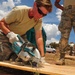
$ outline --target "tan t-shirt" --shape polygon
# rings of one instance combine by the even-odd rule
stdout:
[[[64,7],[71,5],[75,5],[75,0],[64,0]]]
[[[31,20],[28,16],[28,10],[31,8],[27,6],[17,6],[12,9],[12,10],[5,18],[6,23],[9,24],[9,29],[14,32],[21,35],[25,34],[27,31],[33,27],[35,28],[35,32],[37,30],[41,30],[42,28],[42,20],[41,19],[37,21],[35,21],[33,17]]]

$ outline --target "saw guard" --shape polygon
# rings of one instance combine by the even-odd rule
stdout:
[[[32,52],[34,53],[36,58],[40,59],[41,58],[39,50],[37,48]]]

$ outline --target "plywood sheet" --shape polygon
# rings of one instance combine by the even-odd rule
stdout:
[[[10,64],[11,63],[0,62],[0,66],[11,68],[25,71],[35,72],[49,75],[75,75],[75,67],[65,66],[51,65],[53,64],[48,65],[44,65],[43,67],[38,68],[34,68],[26,66],[21,66]]]

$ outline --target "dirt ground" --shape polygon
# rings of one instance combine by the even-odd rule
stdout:
[[[51,64],[55,64],[57,59],[58,59],[58,53],[46,53],[46,61]],[[65,65],[69,66],[73,66],[74,68],[75,64],[75,60],[71,59],[65,59],[65,63],[64,67]]]
[[[34,75],[34,73],[22,71],[14,70],[8,68],[0,67],[0,73],[2,73],[3,75],[3,73],[7,75],[7,74],[10,75]],[[57,52],[55,53],[46,53],[45,58],[46,56],[46,61],[51,64],[55,64],[56,61],[58,57],[58,53]],[[69,66],[75,66],[75,60],[67,59],[65,59],[66,63],[64,66],[66,65]]]

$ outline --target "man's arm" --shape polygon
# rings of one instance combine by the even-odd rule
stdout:
[[[42,31],[40,30],[35,32],[35,36],[38,48],[40,52],[42,57],[45,56],[44,51],[44,43],[43,42]]]
[[[15,41],[19,41],[18,37],[16,36],[18,35],[13,32],[9,30],[9,26],[5,21],[3,18],[0,22],[0,28],[3,32],[5,35],[6,33],[6,35],[9,39],[10,43],[13,43]]]
[[[0,22],[0,28],[3,32],[5,34],[9,33],[10,31],[8,27],[8,24],[5,22],[4,17]]]
[[[55,6],[60,9],[63,10],[65,8],[58,3],[62,0],[56,0],[55,2]]]

